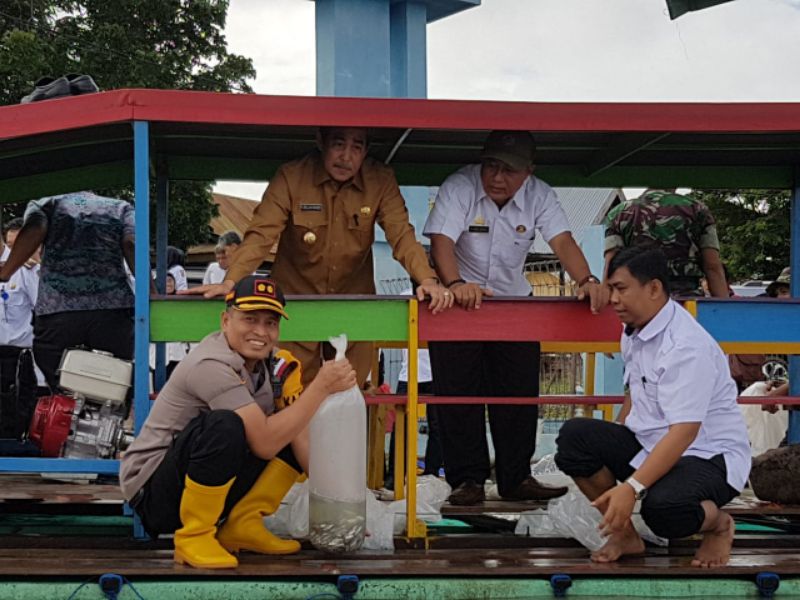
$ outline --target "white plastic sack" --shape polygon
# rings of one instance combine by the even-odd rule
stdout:
[[[558,468],[555,462],[555,452],[544,456],[532,466],[531,471],[532,476],[545,485],[556,486],[574,486],[572,479]]]
[[[601,519],[601,513],[591,505],[587,498],[580,491],[572,490],[565,495],[550,501],[547,510],[557,529],[567,536],[574,538],[591,551],[599,550],[607,541],[598,529]]]
[[[369,550],[394,550],[393,538],[394,534],[394,517],[389,505],[376,499],[372,494],[368,492],[366,504],[367,523],[366,527],[367,531],[362,548]]]
[[[308,534],[308,481],[300,483],[295,483],[286,494],[279,508],[274,514],[264,517],[264,526],[270,531],[279,537],[306,538]]]
[[[362,547],[369,550],[394,550],[393,536],[401,534],[405,530],[406,518],[406,500],[401,500],[388,503],[378,501],[367,489],[366,496],[366,524],[367,534]],[[297,483],[289,490],[277,512],[264,518],[264,526],[279,537],[307,538],[309,530],[309,486],[307,482]],[[417,490],[417,517],[425,521],[434,522],[441,520],[441,507],[451,492],[450,485],[434,476],[418,477]]]
[[[754,457],[762,454],[768,450],[777,448],[785,436],[788,425],[788,411],[782,409],[774,413],[763,410],[761,405],[749,405],[741,404],[740,408],[746,424],[751,447],[751,455]],[[755,382],[742,392],[741,396],[767,396],[767,386],[765,382]]]
[[[425,475],[417,478],[417,491],[416,495],[418,504],[417,513],[422,516],[424,512],[420,510],[420,505],[424,505],[432,509],[436,513],[440,513],[442,506],[452,492],[450,485],[445,481],[433,475]]]
[[[540,509],[522,514],[515,530],[516,535],[527,535],[531,537],[556,537],[561,536],[574,538],[591,551],[599,550],[607,541],[598,528],[602,518],[601,514],[578,489],[571,489],[566,495],[549,501],[547,511]],[[632,516],[633,526],[643,539],[660,546],[666,546],[668,541],[655,535],[644,522],[638,513]]]

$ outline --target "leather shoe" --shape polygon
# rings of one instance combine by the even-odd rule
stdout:
[[[68,74],[64,77],[69,81],[69,87],[71,95],[78,95],[99,92],[99,89],[92,77],[90,75],[80,74]]]
[[[49,77],[43,77],[35,82],[34,90],[28,95],[22,98],[21,102],[22,104],[62,97],[70,95],[70,85],[66,77],[60,77],[56,79]]]
[[[473,480],[466,480],[455,488],[449,497],[448,500],[451,505],[464,506],[470,506],[482,503],[485,499],[485,493],[483,485],[480,485]]]
[[[567,493],[568,488],[564,486],[557,487],[544,485],[540,483],[532,476],[527,476],[515,489],[508,493],[503,495],[503,498],[510,500],[547,500],[562,496]]]

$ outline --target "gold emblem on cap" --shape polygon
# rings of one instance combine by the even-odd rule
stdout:
[[[266,288],[265,284],[261,283],[260,282],[257,286],[257,291],[262,292],[263,292],[267,289]]]
[[[303,240],[305,243],[310,245],[315,243],[317,238],[317,237],[314,233],[309,231],[303,236]]]
[[[523,225],[518,225],[516,228],[516,232],[519,233],[525,233],[526,231],[526,227]]]
[[[360,214],[364,216],[369,216],[371,213],[371,208],[368,206],[362,206],[360,210]]]

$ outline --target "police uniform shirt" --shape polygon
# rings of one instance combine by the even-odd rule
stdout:
[[[524,276],[523,267],[537,230],[547,242],[559,234],[570,230],[569,223],[553,189],[547,184],[533,176],[529,177],[516,193],[501,210],[493,200],[486,195],[480,176],[481,164],[466,166],[447,178],[440,188],[432,211],[424,227],[424,235],[442,234],[454,241],[460,277],[467,281],[489,288],[497,295],[528,296],[531,292],[531,286]]]
[[[631,410],[624,423],[634,434],[643,448],[629,464],[638,469],[656,445],[667,433],[670,425],[681,423],[701,423],[696,439],[682,455],[708,459],[723,453],[727,469],[727,483],[738,491],[743,489],[749,474],[751,459],[747,430],[737,402],[737,388],[730,374],[727,359],[718,344],[686,310],[671,299],[642,330],[622,332],[621,347],[625,368],[624,379],[630,390]]]
[[[122,492],[126,499],[131,499],[147,481],[163,459],[175,435],[184,429],[193,418],[204,412],[215,410],[235,411],[254,402],[267,414],[271,414],[275,407],[272,388],[268,377],[256,388],[242,356],[230,348],[223,333],[218,331],[207,335],[188,356],[180,362],[165,386],[159,393],[141,431],[123,456],[120,468],[120,481]]]
[[[421,281],[435,275],[409,221],[409,215],[392,170],[368,156],[354,178],[342,184],[335,182],[326,171],[320,154],[316,152],[281,166],[272,179],[233,258],[226,279],[237,281],[253,272],[268,255],[275,241],[280,238],[277,254],[271,274],[287,294],[375,294],[372,251],[376,222],[383,229],[394,256],[414,280]]]
[[[32,314],[37,298],[39,279],[38,272],[40,267],[37,265],[32,268],[24,266],[17,270],[11,277],[8,282],[0,282],[0,346],[11,346],[21,348],[31,348],[33,339]],[[9,247],[4,247],[0,262],[5,262],[10,252]]]

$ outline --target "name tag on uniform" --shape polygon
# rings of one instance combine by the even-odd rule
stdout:
[[[488,233],[489,231],[489,226],[487,225],[470,225],[468,228],[468,232],[475,233]]]
[[[300,204],[300,210],[304,212],[322,212],[322,204]]]

